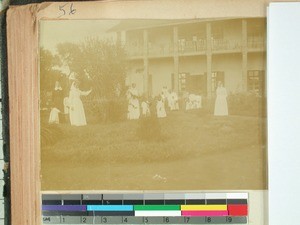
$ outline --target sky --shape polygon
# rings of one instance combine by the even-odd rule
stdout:
[[[97,36],[101,38],[111,38],[115,39],[117,34],[106,31],[119,23],[119,20],[41,20],[40,23],[39,38],[40,36],[40,46],[53,52],[54,54],[56,51],[56,45],[60,43],[67,42],[78,43],[82,41],[87,37],[91,36],[95,37]]]

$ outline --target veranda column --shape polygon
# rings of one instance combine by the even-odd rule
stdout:
[[[206,26],[206,38],[207,48],[206,52],[207,64],[207,97],[212,97],[212,44],[211,27],[211,23],[207,23]]]
[[[174,27],[173,30],[173,36],[174,46],[173,44],[174,50],[174,55],[173,53],[174,59],[174,81],[171,82],[174,82],[174,89],[178,94],[179,88],[179,62],[178,45],[178,27]]]
[[[246,91],[247,89],[247,73],[248,67],[247,69],[248,59],[248,52],[247,35],[247,22],[244,18],[242,21],[242,91]]]
[[[143,90],[145,94],[149,94],[150,92],[150,90],[148,90],[148,76],[149,71],[148,66],[149,68],[148,55],[148,31],[145,29],[143,32],[143,65],[144,69],[143,80]]]

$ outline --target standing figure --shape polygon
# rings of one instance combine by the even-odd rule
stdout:
[[[72,126],[83,126],[87,125],[84,109],[83,104],[80,98],[80,96],[85,96],[89,94],[93,90],[86,91],[82,91],[78,88],[78,84],[76,81],[72,83],[69,95],[68,103],[69,105],[69,112],[70,122]]]
[[[149,117],[150,115],[149,101],[145,100],[144,101],[143,100],[141,104],[142,112],[142,116],[145,117]]]
[[[136,84],[134,83],[132,83],[131,87],[129,89],[127,94],[128,98],[133,98],[134,97],[138,98],[139,96],[138,89],[137,91]]]
[[[140,115],[140,108],[139,101],[137,97],[133,96],[129,101],[128,108],[128,119],[130,120],[134,120],[139,119]]]
[[[140,106],[138,96],[139,98],[139,94],[135,83],[132,83],[132,84],[127,93],[128,105],[128,112],[127,117],[130,121],[131,120],[139,119],[140,115]]]
[[[54,124],[58,124],[60,123],[60,119],[59,116],[61,112],[62,114],[63,108],[63,91],[61,86],[58,80],[57,82],[56,80],[54,90],[52,93],[52,108],[50,113],[49,120],[48,122],[51,124],[56,123]]]
[[[162,98],[163,97],[159,97],[159,98],[156,105],[157,115],[158,118],[162,118],[166,117],[166,112],[164,102]]]
[[[227,96],[227,92],[225,88],[222,83],[223,82],[218,82],[218,86],[216,90],[216,95],[217,95],[215,103],[214,115],[217,116],[228,116]]]
[[[171,98],[170,96],[171,105],[170,103],[170,109],[173,110],[178,110],[179,108],[178,100],[178,96],[176,92],[174,91],[173,90],[170,94]]]

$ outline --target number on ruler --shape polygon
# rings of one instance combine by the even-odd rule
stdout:
[[[51,222],[51,218],[49,217],[44,217],[43,220],[45,222]]]
[[[148,223],[149,222],[148,217],[144,217],[144,223]]]
[[[184,217],[184,219],[185,223],[189,223],[190,219],[190,217]]]
[[[107,223],[107,217],[102,217],[102,223]]]
[[[207,217],[206,220],[207,223],[211,223],[212,221],[211,217]]]
[[[169,223],[170,222],[169,217],[164,217],[164,221],[165,223]]]
[[[65,219],[66,218],[62,217],[62,223],[65,223]]]
[[[226,222],[231,223],[232,221],[232,217],[227,217],[226,220]]]
[[[126,217],[123,218],[123,223],[128,223],[128,218]]]
[[[86,217],[82,217],[82,223],[87,223],[87,218]]]

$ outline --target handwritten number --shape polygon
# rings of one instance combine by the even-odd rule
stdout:
[[[74,14],[76,13],[76,9],[73,9],[73,3],[72,4],[71,2],[70,11],[69,15]]]
[[[76,13],[76,9],[74,7],[73,3],[70,4],[68,3],[60,6],[59,7],[60,12],[61,10],[61,15],[58,16],[61,17],[65,15],[66,15],[67,11],[69,15],[72,15]],[[70,7],[68,8],[65,6],[69,5]]]
[[[66,14],[66,10],[65,12],[64,8],[66,5],[67,4],[60,6],[59,5],[59,10],[63,12],[62,13],[64,14],[60,15],[60,17],[65,15]]]

